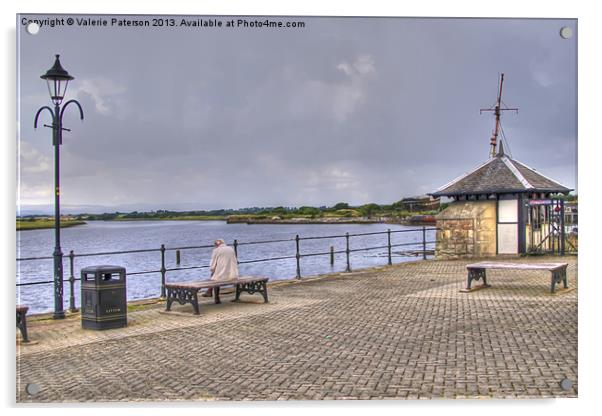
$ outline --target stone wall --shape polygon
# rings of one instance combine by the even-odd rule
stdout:
[[[435,256],[439,259],[467,258],[495,256],[496,252],[496,201],[462,201],[452,203],[449,207],[436,216],[437,222],[437,232]]]

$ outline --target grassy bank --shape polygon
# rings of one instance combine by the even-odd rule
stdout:
[[[223,221],[227,220],[225,216],[212,216],[190,215],[184,215],[182,216],[167,216],[159,217],[153,216],[133,218],[129,217],[118,216],[110,220],[112,221],[198,221],[215,221],[219,220]]]
[[[33,220],[16,220],[16,231],[26,230],[43,229],[47,229],[54,228],[55,224],[53,219],[37,219]],[[85,224],[85,221],[73,220],[62,220],[60,224],[61,228],[65,228],[78,225]]]

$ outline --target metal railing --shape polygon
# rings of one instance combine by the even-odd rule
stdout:
[[[258,245],[295,242],[295,253],[290,255],[237,261],[241,264],[247,264],[295,259],[296,273],[295,278],[302,279],[301,259],[310,257],[323,256],[330,256],[330,265],[334,264],[335,254],[345,254],[345,272],[351,272],[351,254],[356,252],[387,249],[387,264],[392,265],[393,248],[416,246],[419,249],[402,251],[398,253],[422,256],[423,261],[427,259],[427,254],[432,254],[434,250],[427,249],[427,245],[434,244],[436,241],[427,241],[427,231],[435,231],[436,227],[423,227],[413,229],[393,230],[374,232],[337,235],[302,237],[296,234],[294,238],[258,241],[241,242],[234,238],[232,245],[237,257],[242,246]],[[214,245],[168,247],[163,244],[158,248],[76,254],[72,250],[65,257],[69,259],[69,278],[63,279],[63,283],[68,283],[70,288],[69,309],[73,312],[77,311],[75,304],[75,282],[82,280],[75,277],[75,259],[79,258],[112,255],[121,255],[156,252],[160,253],[160,269],[126,272],[127,276],[143,275],[160,273],[161,277],[160,297],[164,298],[166,294],[165,287],[167,273],[188,270],[209,268],[210,264],[202,264],[183,267],[176,267],[168,268],[166,264],[166,252],[176,252],[176,265],[180,265],[180,253],[185,250],[211,249]],[[312,240],[325,240],[345,239],[345,248],[341,250],[335,250],[334,245],[330,245],[330,250],[310,253],[301,253],[302,242]],[[368,247],[351,248],[351,239],[375,235],[386,235],[386,244]],[[422,233],[420,241],[392,244],[391,235],[400,233]],[[22,283],[17,283],[16,287],[23,287],[48,284],[54,284],[54,279]],[[17,258],[16,262],[51,260],[52,256],[36,257]]]

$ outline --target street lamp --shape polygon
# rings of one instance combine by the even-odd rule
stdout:
[[[72,103],[76,104],[79,110],[81,120],[84,118],[82,107],[76,100],[71,100],[65,103],[61,108],[61,104],[65,95],[66,89],[69,81],[75,79],[60,65],[59,55],[55,55],[56,57],[53,67],[48,70],[41,78],[47,81],[50,97],[54,105],[54,110],[48,106],[43,106],[37,111],[34,121],[34,128],[37,128],[38,118],[43,110],[48,110],[52,116],[52,125],[43,125],[53,129],[53,144],[55,150],[55,247],[53,255],[54,261],[54,319],[61,319],[65,317],[63,306],[63,255],[60,244],[60,154],[59,150],[62,143],[62,130],[71,131],[62,127],[62,120],[65,109]]]

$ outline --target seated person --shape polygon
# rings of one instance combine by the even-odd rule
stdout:
[[[239,277],[237,258],[234,250],[225,243],[223,239],[219,239],[214,241],[214,247],[211,258],[210,271],[211,269],[211,280],[221,281],[235,279]],[[209,297],[213,296],[213,289],[209,288],[202,296],[205,297]]]

